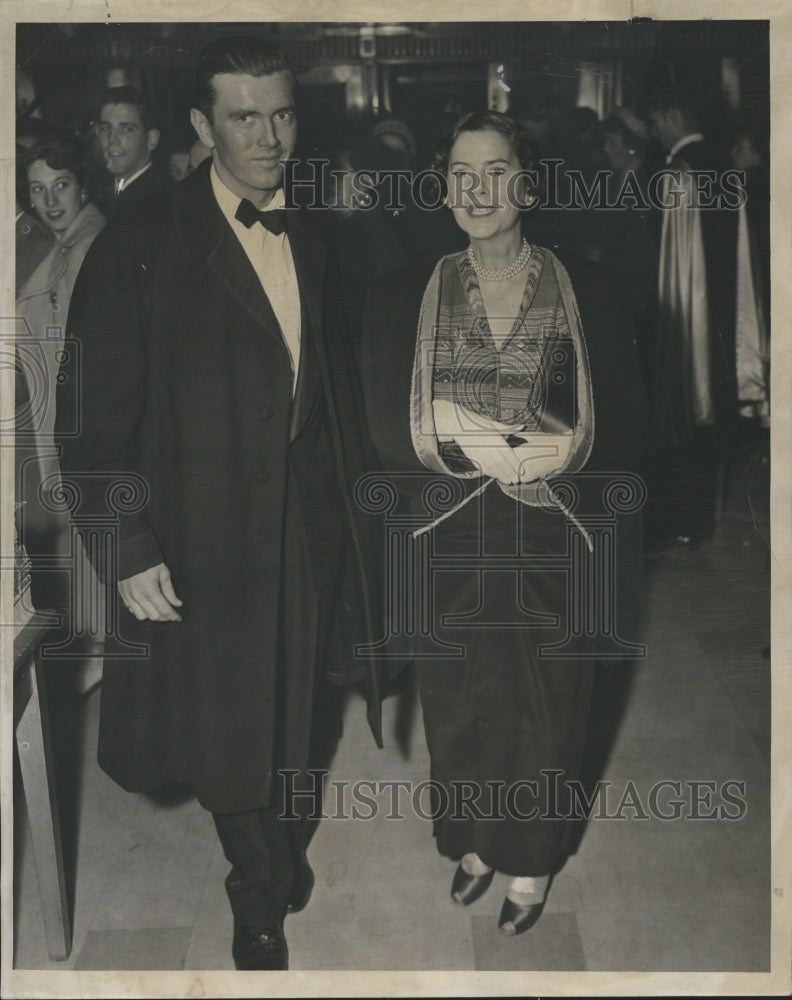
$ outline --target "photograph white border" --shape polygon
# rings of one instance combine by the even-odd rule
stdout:
[[[792,457],[790,453],[792,310],[792,169],[792,6],[785,0],[758,0],[750,4],[733,0],[504,0],[487,11],[478,0],[434,0],[393,5],[355,0],[306,0],[302,3],[238,0],[225,3],[183,0],[160,0],[2,0],[0,7],[0,93],[6,96],[0,109],[0,149],[13,150],[15,37],[16,22],[299,21],[554,21],[622,21],[635,17],[680,20],[770,20],[772,287],[771,435],[772,695],[772,876],[771,969],[770,973],[548,972],[323,972],[251,973],[217,972],[13,971],[13,850],[12,629],[0,628],[2,720],[0,748],[0,807],[2,811],[2,928],[0,994],[4,997],[144,997],[461,996],[788,995],[792,989],[792,868],[790,857],[792,761],[791,688],[792,615],[790,573],[792,562]],[[0,161],[0,195],[5,223],[0,229],[3,316],[14,316],[12,231],[14,178],[14,157],[7,154]],[[13,461],[0,464],[0,552],[12,552]],[[12,419],[14,389],[11,367],[0,366],[0,417]],[[12,574],[0,573],[0,622],[13,621]]]

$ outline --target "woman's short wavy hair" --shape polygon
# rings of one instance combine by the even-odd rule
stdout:
[[[18,164],[17,190],[20,201],[24,204],[29,201],[28,188],[28,171],[35,162],[42,161],[50,168],[57,171],[67,170],[73,174],[79,188],[85,189],[87,181],[87,157],[80,143],[70,137],[50,136],[37,143],[20,157]]]
[[[438,146],[429,164],[430,168],[446,177],[448,171],[450,154],[454,144],[462,134],[479,132],[492,131],[504,137],[509,144],[522,170],[529,171],[534,175],[526,178],[526,195],[541,197],[544,187],[538,142],[529,129],[518,120],[500,112],[487,110],[469,112],[458,120],[451,131]]]

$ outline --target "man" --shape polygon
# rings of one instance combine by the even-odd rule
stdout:
[[[211,150],[207,149],[199,139],[193,142],[192,135],[179,135],[171,143],[168,158],[168,171],[172,180],[176,182],[183,180],[192,173],[201,162],[211,156]]]
[[[174,182],[178,182],[186,178],[191,171],[189,164],[191,140],[188,136],[178,136],[171,141],[167,159],[168,168],[168,172],[171,178]]]
[[[659,541],[672,540],[685,545],[696,545],[713,534],[715,522],[718,482],[724,444],[737,415],[734,334],[736,213],[717,203],[722,194],[720,165],[706,143],[698,125],[696,98],[685,90],[673,87],[655,92],[649,114],[653,131],[666,153],[666,170],[671,170],[659,192],[665,206],[661,211],[657,311],[657,330],[653,377],[651,442],[655,450],[658,479],[654,506],[664,521],[653,529]]]
[[[608,200],[618,206],[612,209],[600,209],[591,215],[591,235],[599,255],[598,259],[618,273],[627,288],[633,306],[637,342],[645,386],[650,391],[654,357],[655,311],[658,263],[656,241],[650,225],[647,194],[648,175],[643,157],[647,131],[628,108],[617,108],[601,125],[604,153],[609,164],[608,183]],[[637,197],[644,199],[644,205],[637,204]]]
[[[381,146],[389,161],[388,166],[403,169],[408,169],[412,166],[416,152],[414,135],[406,124],[396,119],[387,119],[379,122],[373,127],[370,134],[376,145]]]
[[[188,167],[188,173],[193,172],[203,161],[211,156],[211,150],[207,149],[198,138],[190,148],[189,152]]]
[[[294,151],[297,133],[293,74],[282,56],[259,38],[219,40],[199,55],[192,123],[213,156],[167,195],[151,201],[132,218],[117,219],[86,260],[72,300],[69,334],[80,342],[81,371],[64,366],[63,405],[82,389],[82,433],[63,440],[63,477],[73,475],[82,495],[78,513],[102,517],[126,485],[106,577],[123,599],[117,657],[105,660],[99,747],[100,765],[125,788],[143,791],[176,780],[189,782],[202,805],[211,811],[232,870],[226,883],[234,917],[233,958],[238,969],[286,969],[285,913],[304,907],[313,882],[296,825],[280,818],[286,771],[303,777],[314,746],[338,733],[327,709],[334,700],[325,676],[328,640],[341,650],[336,674],[360,677],[345,623],[356,606],[371,610],[363,558],[377,548],[352,496],[357,478],[374,461],[357,417],[359,397],[344,333],[336,323],[331,258],[315,212],[283,209],[283,163]],[[380,678],[367,668],[369,719],[378,742]],[[146,644],[144,659],[123,651],[130,641]],[[371,626],[358,640],[375,639]]]
[[[108,88],[103,96],[97,127],[102,152],[107,169],[113,176],[113,184],[100,194],[99,206],[108,218],[138,204],[143,200],[168,188],[171,183],[169,176],[152,162],[152,154],[159,144],[160,132],[154,125],[150,108],[140,92],[129,86]]]

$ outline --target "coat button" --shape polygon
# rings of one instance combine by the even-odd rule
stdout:
[[[266,470],[261,470],[257,477],[257,481],[262,484],[270,482],[272,477],[270,472]]]
[[[262,421],[267,421],[273,416],[272,411],[266,408],[262,408],[260,411],[260,417]]]

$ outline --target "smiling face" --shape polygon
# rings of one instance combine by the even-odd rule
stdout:
[[[447,179],[449,188],[448,201],[458,225],[473,239],[482,240],[510,231],[520,226],[520,208],[525,206],[525,181],[515,177],[521,168],[513,147],[506,137],[492,130],[461,133],[455,141],[450,153]]]
[[[56,170],[50,167],[42,160],[36,160],[28,169],[27,176],[31,203],[41,221],[59,238],[69,227],[82,208],[82,192],[73,171],[65,169]]]
[[[283,175],[283,162],[293,155],[297,136],[297,123],[291,75],[283,70],[269,75],[259,76],[225,73],[216,75],[212,81],[216,95],[212,110],[211,120],[198,109],[191,109],[191,120],[202,142],[211,149],[215,167],[220,178],[234,193],[253,202],[259,208],[265,207],[281,184]]]
[[[150,161],[152,153],[159,141],[159,132],[155,129],[146,130],[142,122],[139,108],[133,104],[106,104],[101,110],[98,131],[101,147],[107,169],[117,178],[129,179]]]

